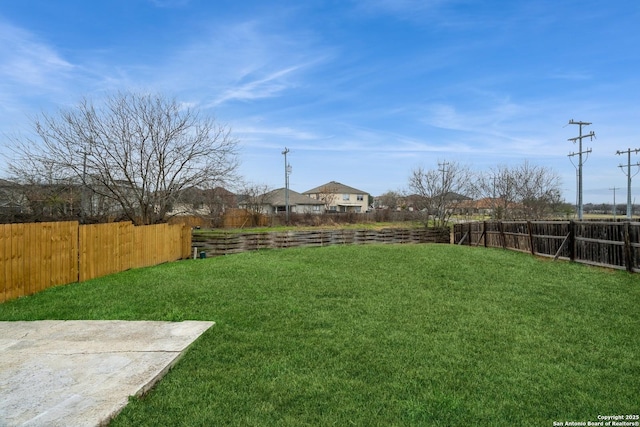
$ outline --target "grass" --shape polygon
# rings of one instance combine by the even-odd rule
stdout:
[[[132,398],[123,412],[113,421],[112,426],[199,426],[222,425],[252,426],[351,425],[361,426],[466,425],[499,426],[547,426],[554,422],[596,420],[598,414],[638,414],[640,389],[640,276],[535,258],[522,253],[447,245],[368,245],[262,251],[202,260],[190,260],[126,272],[78,284],[64,286],[0,305],[0,320],[77,319],[168,320],[212,320],[217,323],[191,347],[185,356],[145,398]]]

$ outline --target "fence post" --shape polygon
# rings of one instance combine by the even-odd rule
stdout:
[[[483,221],[483,226],[484,242],[484,246],[486,249],[487,245],[487,222],[485,221]]]
[[[628,272],[633,272],[633,260],[631,243],[630,234],[630,221],[625,221],[624,226],[624,245],[625,265]]]
[[[468,224],[468,234],[469,232],[468,241],[468,245],[471,246],[472,244],[472,236],[473,238],[472,229],[472,223],[470,222],[466,224]]]
[[[527,221],[527,228],[529,236],[530,250],[531,254],[534,255],[535,255],[534,241],[532,229],[532,225],[531,221]]]
[[[569,258],[571,262],[575,261],[575,253],[576,245],[575,234],[575,230],[576,224],[574,220],[570,220],[569,225]]]
[[[498,225],[499,231],[500,233],[500,237],[503,249],[506,249],[506,240],[504,232],[503,222],[499,220]]]

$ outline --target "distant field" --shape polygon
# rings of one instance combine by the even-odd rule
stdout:
[[[196,342],[176,367],[144,399],[133,399],[112,426],[299,426],[303,425],[412,426],[552,426],[553,422],[597,420],[597,415],[636,414],[640,411],[640,308],[640,276],[543,259],[515,252],[448,245],[370,245],[260,251],[229,256],[171,263],[151,268],[133,270],[79,284],[67,285],[0,305],[0,320],[83,319],[164,320],[211,320],[217,323]]]

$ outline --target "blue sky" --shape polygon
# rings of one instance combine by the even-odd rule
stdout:
[[[615,186],[617,203],[626,201],[626,177],[617,165],[627,160],[615,152],[640,146],[640,2],[634,0],[512,0],[329,0],[325,1],[191,0],[0,0],[0,138],[27,130],[32,116],[76,104],[84,95],[97,100],[107,92],[122,90],[159,92],[191,105],[229,125],[240,142],[241,173],[252,183],[284,187],[284,147],[290,148],[291,189],[301,192],[334,180],[376,195],[406,188],[410,172],[417,167],[436,168],[439,161],[457,161],[481,172],[500,165],[519,165],[525,160],[554,169],[562,178],[563,197],[570,202],[576,201],[576,171],[567,154],[578,150],[568,139],[578,135],[578,127],[567,125],[570,119],[593,122],[584,132],[593,130],[598,138],[583,145],[593,150],[584,166],[584,202],[611,202]],[[632,196],[640,196],[640,175]]]

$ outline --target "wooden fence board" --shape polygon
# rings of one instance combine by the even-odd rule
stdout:
[[[134,267],[145,267],[151,264],[150,258],[153,256],[150,252],[150,248],[155,244],[155,236],[150,228],[139,227],[134,230],[134,242],[140,242],[140,244],[136,245],[137,250],[134,259]],[[153,243],[148,240],[150,239],[154,239]]]
[[[53,223],[43,223],[40,230],[41,232],[41,259],[40,263],[41,267],[40,278],[38,289],[38,291],[46,289],[53,286],[52,276],[51,269],[52,271],[53,250],[52,245]]]
[[[39,248],[40,234],[38,228],[33,226],[34,224],[26,224],[24,239],[25,249],[28,252],[26,256],[27,260],[24,265],[26,281],[26,288],[23,295],[30,295],[35,293],[39,284],[41,268],[41,263],[28,262],[32,260],[40,259]]]
[[[62,266],[60,265],[62,261],[60,252],[62,239],[60,233],[59,223],[51,223],[50,248],[51,246],[50,281],[49,286],[54,286],[61,283],[62,277]]]
[[[242,233],[224,233],[208,237],[196,235],[193,243],[199,251],[203,251],[210,256],[216,256],[242,252],[251,250],[300,247],[314,247],[332,245],[353,244],[390,243],[450,243],[450,229],[423,229],[417,230],[395,229],[373,230],[339,230],[307,230],[280,232]]]
[[[11,224],[0,224],[0,279],[2,279],[0,285],[0,301],[6,301],[9,290],[8,289],[12,282],[11,261]]]
[[[132,258],[131,263],[132,267],[141,267],[145,266],[146,261],[145,256],[148,250],[148,246],[145,242],[145,233],[145,228],[137,228],[132,231],[134,244],[134,250],[132,254]],[[143,242],[140,244],[136,244],[134,243]]]
[[[11,231],[12,235],[11,246],[11,259],[12,269],[11,286],[8,295],[9,298],[16,298],[25,294],[24,269],[24,232],[25,224],[11,224]]]
[[[640,223],[635,222],[549,221],[496,221],[492,222],[458,224],[454,226],[454,243],[471,244],[477,245],[481,243],[488,247],[498,247],[550,257],[567,259],[588,264],[635,271],[640,270]]]
[[[191,248],[191,231],[182,225],[159,225],[136,227],[128,222],[90,225],[80,225],[76,222],[50,222],[48,223],[16,224],[0,224],[0,302],[41,291],[50,287],[89,279],[133,268],[138,260],[143,266],[190,257]],[[143,239],[152,239],[150,242]]]
[[[10,252],[11,244],[11,239],[10,224],[2,224],[0,227],[0,274],[1,272],[0,279],[2,279],[2,284],[0,284],[0,301],[4,301],[8,292],[8,288],[11,282],[11,257],[10,259],[11,251]]]
[[[51,230],[51,236],[47,239],[51,242],[50,250],[51,268],[50,286],[54,286],[71,283],[77,281],[78,277],[78,272],[77,268],[78,262],[77,248],[78,234],[78,228],[77,223],[71,222],[54,222],[47,225]],[[43,241],[42,229],[43,228],[39,227],[40,241]],[[36,264],[41,265],[37,258],[33,260]],[[29,224],[29,226],[34,226],[34,224]]]

